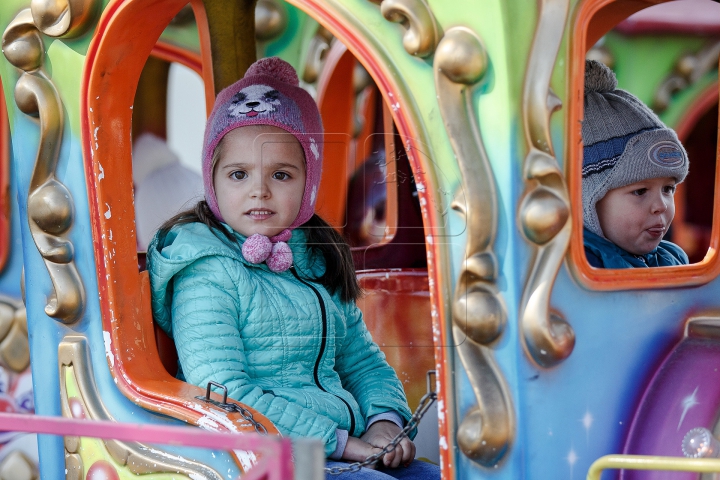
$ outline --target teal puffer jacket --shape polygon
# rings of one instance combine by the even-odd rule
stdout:
[[[347,430],[351,436],[359,436],[365,431],[366,421],[372,415],[394,410],[407,421],[411,416],[401,383],[367,330],[360,311],[354,302],[342,302],[337,294],[331,296],[322,285],[308,281],[324,272],[324,259],[306,249],[304,232],[295,230],[289,243],[294,255],[294,269],[281,273],[271,272],[265,264],[251,264],[244,259],[239,246],[246,239],[236,233],[239,245],[222,239],[201,222],[174,226],[165,236],[156,235],[148,249],[148,264],[152,293],[152,308],[155,321],[175,340],[182,372],[189,383],[205,387],[210,380],[227,386],[229,396],[254,408],[269,418],[284,436],[318,438],[325,442],[326,456],[336,449],[336,428]]]

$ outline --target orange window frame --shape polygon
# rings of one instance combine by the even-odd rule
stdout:
[[[700,262],[685,266],[638,269],[602,269],[591,267],[585,256],[583,241],[582,191],[581,170],[583,151],[581,136],[581,121],[583,117],[583,102],[585,57],[587,50],[620,21],[635,12],[661,2],[650,0],[588,0],[578,6],[571,42],[569,69],[570,79],[568,96],[571,100],[567,120],[568,138],[566,156],[569,194],[572,206],[571,212],[572,230],[569,253],[570,265],[577,278],[590,289],[604,291],[615,290],[672,288],[702,285],[714,279],[720,272],[720,257],[718,253],[720,242],[720,167],[720,162],[716,161],[713,221],[710,246],[705,258]]]

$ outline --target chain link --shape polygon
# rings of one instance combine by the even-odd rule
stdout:
[[[400,433],[379,452],[368,457],[363,461],[351,463],[344,467],[328,467],[323,470],[330,475],[338,475],[344,473],[358,472],[362,467],[376,464],[384,455],[393,451],[401,441],[409,436],[410,432],[415,429],[424,415],[432,405],[437,398],[437,393],[431,389],[431,384],[430,380],[431,376],[435,375],[436,371],[427,371],[427,392],[421,399],[418,407]]]
[[[267,435],[267,431],[266,427],[254,419],[252,412],[237,404],[227,402],[227,387],[221,384],[212,381],[208,382],[206,396],[196,396],[195,398],[214,405],[228,412],[233,412],[238,413],[247,421],[252,424],[256,432],[260,434]],[[223,389],[223,402],[218,402],[210,397],[211,387],[216,386]]]

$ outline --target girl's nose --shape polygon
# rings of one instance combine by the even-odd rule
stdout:
[[[252,187],[250,193],[251,198],[267,198],[271,195],[268,187],[266,183],[263,179],[257,179],[252,183]]]

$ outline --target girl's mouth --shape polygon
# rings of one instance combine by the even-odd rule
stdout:
[[[247,213],[245,214],[254,220],[264,220],[269,218],[274,215],[274,212],[264,209],[256,209],[245,212]]]

